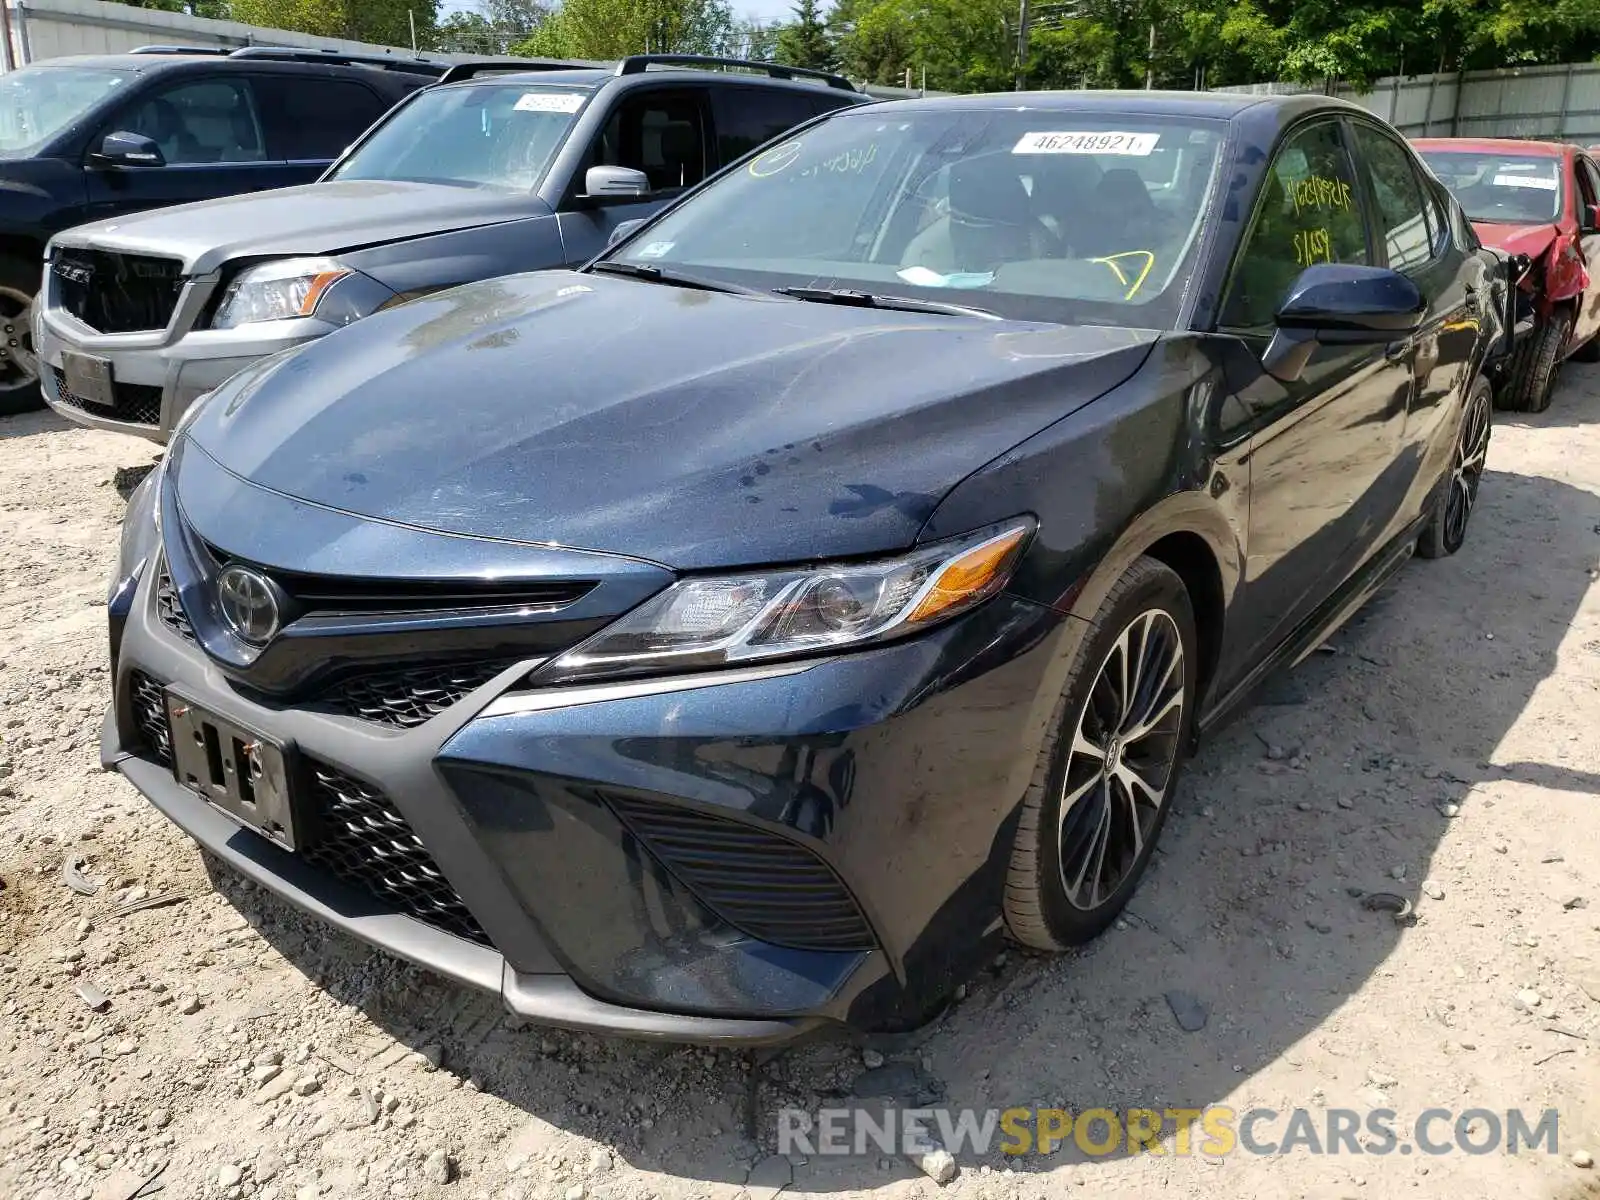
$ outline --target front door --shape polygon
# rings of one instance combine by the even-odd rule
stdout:
[[[1239,664],[1236,675],[1217,683],[1222,693],[1298,629],[1377,550],[1408,490],[1396,458],[1413,389],[1411,339],[1388,345],[1319,347],[1300,379],[1287,385],[1265,376],[1222,407],[1222,440],[1244,445],[1250,489],[1245,570],[1221,661]],[[1234,264],[1220,326],[1262,353],[1270,340],[1276,308],[1299,272],[1316,263],[1372,264],[1375,256],[1370,222],[1340,121],[1325,118],[1290,130],[1276,152],[1251,225]]]
[[[1591,160],[1584,156],[1578,156],[1575,161],[1575,173],[1577,177],[1578,225],[1580,232],[1580,247],[1587,275],[1587,285],[1580,301],[1572,343],[1574,347],[1582,345],[1600,335],[1600,228],[1592,218],[1600,204],[1600,173]]]
[[[673,198],[701,181],[713,168],[704,89],[664,88],[632,93],[613,112],[575,175],[559,214],[560,228],[568,266],[579,266],[604,250],[618,224],[652,215]],[[626,201],[595,201],[582,198],[585,172],[592,166],[620,166],[642,171],[650,180],[651,192],[646,198]]]
[[[187,80],[136,98],[101,133],[134,132],[153,138],[163,154],[164,166],[92,167],[86,174],[90,215],[94,221],[129,212],[314,181],[327,163],[290,164],[271,156],[253,89],[242,74]]]

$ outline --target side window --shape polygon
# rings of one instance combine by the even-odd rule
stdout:
[[[722,87],[711,92],[713,118],[716,129],[719,160],[723,165],[735,161],[751,150],[774,139],[814,116],[814,102],[811,96],[745,87]]]
[[[330,160],[336,157],[385,112],[388,106],[375,92],[358,82],[305,75],[282,74],[257,78],[254,83],[261,100],[270,156],[277,160]]]
[[[706,141],[700,91],[651,91],[624,100],[612,114],[591,152],[588,166],[623,166],[644,172],[649,178],[653,192],[676,192],[700,182],[707,173]]]
[[[1411,155],[1388,135],[1362,122],[1353,125],[1356,147],[1375,202],[1375,215],[1386,249],[1388,266],[1397,271],[1415,270],[1433,259],[1435,242],[1429,231],[1422,188]]]
[[[249,85],[243,78],[197,80],[166,88],[136,103],[119,121],[118,127],[150,137],[160,148],[167,164],[188,164],[254,162],[267,160],[261,124]]]
[[[1600,202],[1600,174],[1593,163],[1586,158],[1579,158],[1577,162],[1577,172],[1582,203],[1592,206]],[[1584,214],[1580,212],[1580,227],[1585,227],[1588,223],[1583,218]]]
[[[1233,329],[1259,329],[1269,326],[1289,286],[1306,266],[1326,262],[1363,265],[1368,263],[1367,237],[1353,171],[1336,121],[1321,121],[1294,132],[1281,145],[1264,180],[1254,219],[1236,258],[1220,324]]]

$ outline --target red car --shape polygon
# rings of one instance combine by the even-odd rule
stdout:
[[[1585,361],[1600,361],[1600,264],[1600,229],[1600,170],[1588,151],[1575,145],[1503,139],[1428,138],[1412,142],[1422,158],[1459,201],[1481,240],[1492,248],[1528,257],[1519,279],[1518,342],[1500,398],[1503,407],[1534,413],[1548,407],[1560,365],[1570,355]]]

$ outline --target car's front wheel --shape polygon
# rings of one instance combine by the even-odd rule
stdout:
[[[1174,571],[1154,559],[1142,558],[1115,584],[1097,613],[1072,665],[1020,816],[1005,889],[1004,912],[1012,935],[1028,946],[1053,951],[1090,940],[1110,925],[1135,890],[1164,824],[1192,727],[1198,662],[1193,611],[1185,584]]]
[[[1544,411],[1549,407],[1572,329],[1572,314],[1564,310],[1557,310],[1546,320],[1541,322],[1517,349],[1512,360],[1511,376],[1505,390],[1505,407],[1515,411],[1535,413]]]
[[[33,345],[32,307],[40,276],[40,268],[21,259],[0,255],[0,415],[14,414],[42,407],[43,401],[40,393],[38,367]]]
[[[1418,542],[1418,552],[1423,558],[1436,559],[1453,555],[1464,545],[1468,523],[1477,499],[1492,434],[1492,389],[1487,380],[1479,376],[1469,388],[1449,470],[1435,496],[1433,513]]]

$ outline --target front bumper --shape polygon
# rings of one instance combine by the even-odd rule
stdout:
[[[134,593],[116,642],[116,700],[105,724],[101,756],[192,837],[248,877],[344,932],[466,985],[499,992],[509,1009],[535,1022],[665,1041],[760,1044],[788,1041],[824,1025],[896,1030],[921,1023],[994,946],[1013,815],[1029,781],[1075,625],[1052,611],[1006,596],[919,640],[794,667],[706,676],[671,686],[603,685],[561,695],[515,691],[526,666],[511,667],[418,727],[400,732],[309,704],[283,708],[237,688],[198,648],[163,624],[150,577]],[[191,701],[289,744],[293,755],[385,798],[482,935],[446,932],[365,880],[329,870],[315,848],[293,855],[235,823],[179,783],[155,755],[136,710],[135,674],[181,688]],[[842,923],[840,894],[870,934],[866,943],[823,948],[761,940],[748,929],[802,930],[772,908],[780,879],[804,878],[803,917]]]
[[[55,412],[79,424],[122,432],[164,443],[175,424],[192,402],[260,358],[312,341],[333,331],[335,326],[312,317],[215,330],[193,328],[209,297],[215,280],[193,280],[187,285],[167,329],[147,332],[106,334],[95,331],[55,304],[53,283],[47,271],[44,287],[35,308],[34,335],[44,399]],[[75,396],[65,388],[61,365],[64,351],[88,355],[110,362],[115,401],[107,406]]]

